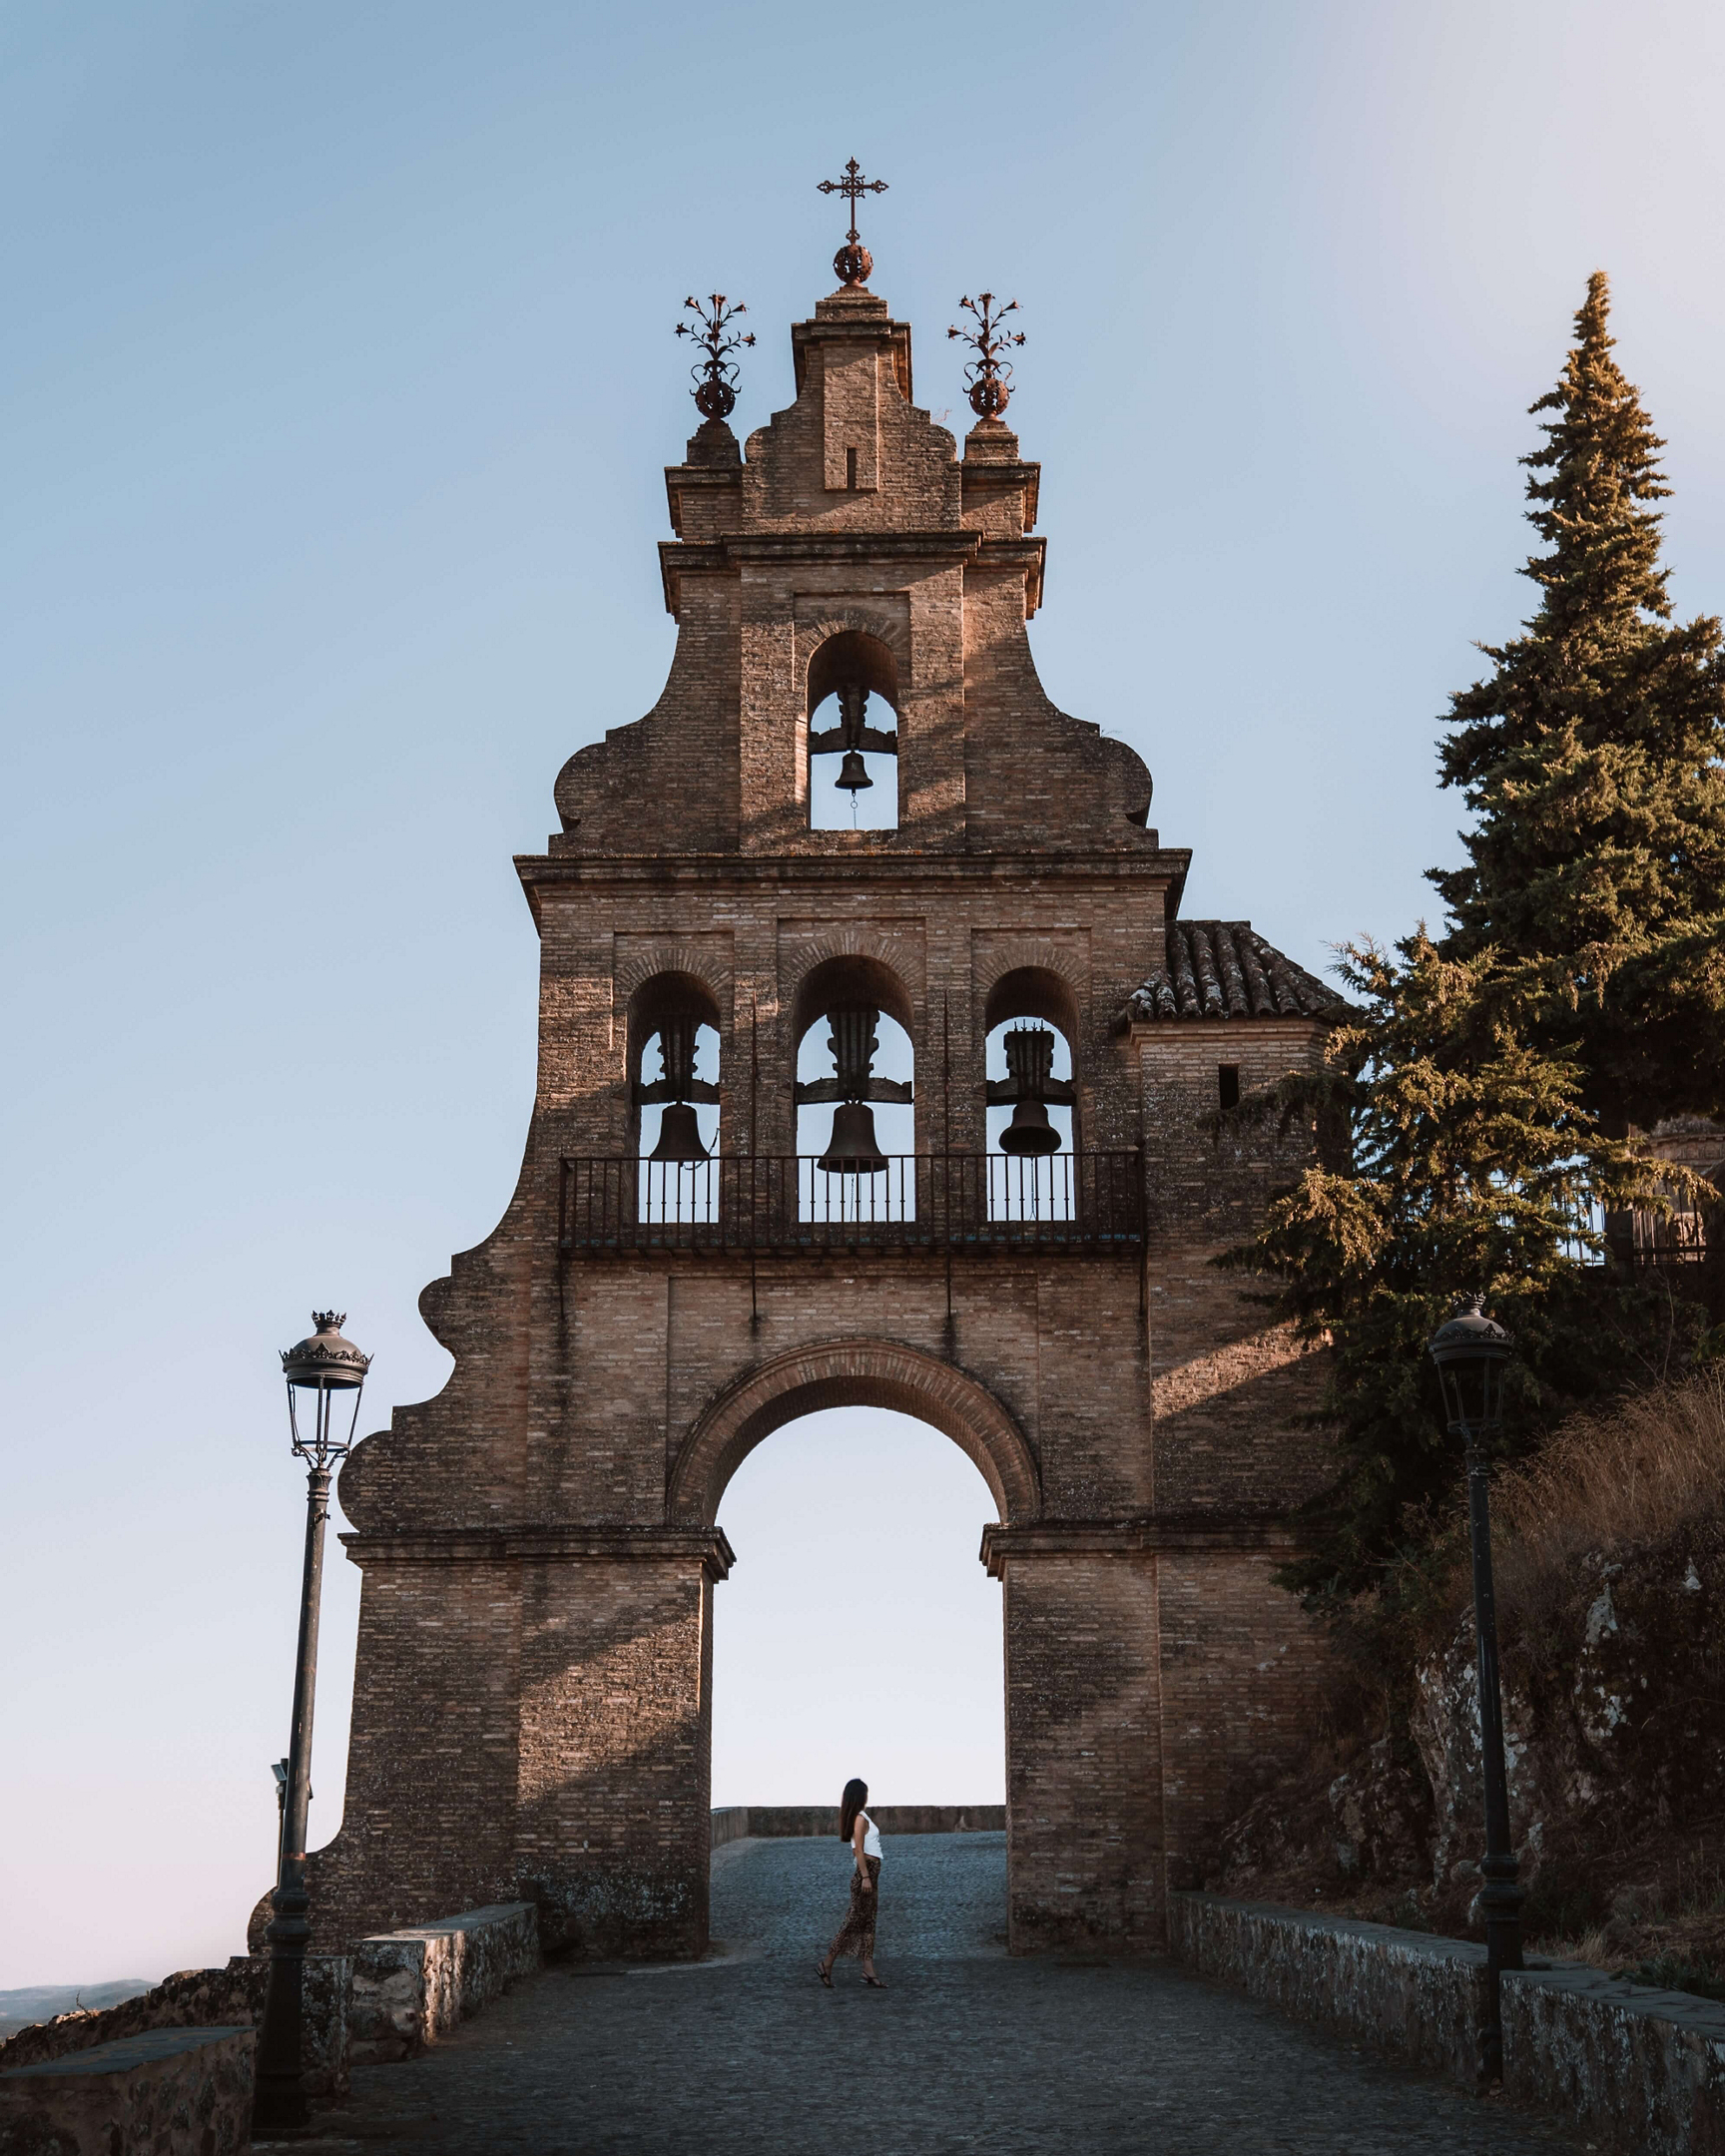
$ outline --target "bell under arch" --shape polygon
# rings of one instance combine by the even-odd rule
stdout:
[[[832,1407],[870,1406],[891,1409],[929,1424],[956,1442],[984,1476],[1005,1526],[1032,1520],[1041,1513],[1040,1473],[1035,1453],[1013,1416],[989,1389],[955,1365],[897,1342],[860,1339],[782,1353],[747,1373],[713,1400],[694,1421],[679,1447],[668,1492],[669,1517],[676,1526],[712,1526],[729,1479],[750,1452],[776,1430],[810,1412]]]
[[[1063,1156],[1069,1161],[1078,1148],[1076,1044],[1080,1037],[1077,999],[1063,976],[1044,966],[1018,966],[991,984],[984,1001],[984,1077],[989,1153],[1032,1162]]]
[[[721,1009],[710,987],[695,974],[669,971],[651,976],[634,991],[628,1009],[627,1048],[631,1095],[632,1150],[645,1162],[662,1166],[697,1165],[710,1159],[718,1150]]]
[[[898,662],[889,645],[867,632],[848,628],[828,638],[812,654],[808,675],[808,794],[811,828],[896,828],[899,821],[897,713],[899,707]],[[892,713],[892,725],[881,725],[881,706]]]
[[[913,1008],[905,985],[882,960],[858,952],[819,960],[799,982],[793,999],[794,1099],[798,1156],[819,1162],[817,1174],[873,1177],[915,1152]],[[820,1214],[831,1195],[812,1183],[806,1196]],[[871,1193],[879,1202],[897,1205],[906,1193]]]

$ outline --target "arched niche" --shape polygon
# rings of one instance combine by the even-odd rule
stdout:
[[[865,631],[844,630],[826,639],[811,656],[808,674],[808,793],[811,828],[895,828],[899,820],[897,736],[896,718],[899,702],[898,662],[889,644]],[[843,770],[857,771],[846,750],[860,754],[866,786],[847,793],[838,783]],[[892,724],[882,725],[882,705],[892,714]]]
[[[721,1010],[710,985],[692,973],[668,971],[651,976],[636,989],[628,1005],[627,1050],[631,1097],[631,1151],[645,1160],[655,1148],[667,1103],[659,1097],[669,1081],[676,1085],[680,1053],[674,1037],[680,1029],[693,1034],[682,1054],[693,1056],[685,1075],[693,1082],[679,1089],[694,1108],[703,1145],[710,1154],[718,1151]]]
[[[1069,982],[1049,967],[1019,966],[1004,973],[987,990],[984,1008],[984,1031],[989,1032],[1012,1019],[1036,1019],[1048,1023],[1065,1036],[1069,1048],[1076,1042],[1079,1023],[1078,1002]]]
[[[812,718],[822,703],[848,681],[855,680],[897,713],[899,703],[898,662],[890,646],[878,637],[859,630],[845,630],[825,640],[811,656],[808,674],[808,715]]]
[[[826,1150],[841,1097],[839,1061],[833,1042],[835,1014],[865,1009],[877,1014],[874,1030],[876,1045],[869,1067],[870,1086],[862,1096],[871,1110],[881,1153],[896,1160],[915,1153],[913,1007],[903,981],[879,959],[862,953],[837,955],[815,963],[799,983],[792,1001],[798,1155],[816,1157]]]

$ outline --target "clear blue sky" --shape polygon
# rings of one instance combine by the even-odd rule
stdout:
[[[1095,6],[652,7],[235,0],[71,7],[18,0],[0,17],[0,706],[6,714],[5,1406],[0,1986],[146,1974],[228,1953],[271,1866],[270,1761],[285,1745],[302,1485],[287,1454],[275,1355],[328,1297],[377,1358],[368,1422],[439,1385],[447,1365],[416,1320],[417,1291],[492,1226],[513,1184],[532,1089],[536,944],[508,857],[542,844],[564,756],[654,702],[672,649],[657,576],[662,476],[693,422],[674,319],[689,290],[746,296],[761,342],[746,360],[740,430],[791,398],[788,328],[827,287],[841,220],[813,188],[853,154],[891,185],[865,217],[878,290],[915,325],[918,399],[961,417],[958,357],[942,336],[961,291],[1013,292],[1027,333],[1011,417],[1042,468],[1049,585],[1033,643],[1050,694],[1143,751],[1163,838],[1197,848],[1188,910],[1248,917],[1310,966],[1345,934],[1402,932],[1429,903],[1420,871],[1453,855],[1457,806],[1432,785],[1437,714],[1529,605],[1518,468],[1590,269],[1612,272],[1620,356],[1668,439],[1675,594],[1688,612],[1725,604],[1725,294],[1719,260],[1725,19],[1716,6],[1529,0]],[[881,1796],[998,1795],[996,1592],[972,1560],[986,1492],[943,1439],[881,1427],[879,1599],[895,1613],[866,1727]],[[844,1735],[784,1743],[794,1677],[768,1645],[808,1596],[796,1541],[843,1502],[844,1431],[786,1430],[740,1476],[724,1516],[743,1559],[718,1608],[719,1796],[822,1796]],[[331,1566],[313,1840],[337,1824],[357,1576]]]

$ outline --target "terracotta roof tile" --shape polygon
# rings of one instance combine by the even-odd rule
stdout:
[[[1349,1008],[1345,998],[1276,949],[1247,922],[1176,920],[1166,923],[1164,963],[1155,968],[1118,1015],[1122,1023],[1172,1019],[1287,1017],[1337,1018]]]

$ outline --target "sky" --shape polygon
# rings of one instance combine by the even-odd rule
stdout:
[[[513,1185],[533,1089],[536,943],[509,856],[543,846],[560,763],[655,702],[673,649],[653,548],[666,531],[662,472],[693,427],[681,301],[720,288],[750,307],[738,433],[791,400],[790,328],[828,288],[842,221],[814,186],[854,156],[890,186],[864,213],[876,288],[913,325],[917,400],[961,424],[956,302],[983,286],[1022,302],[1012,421],[1041,470],[1049,578],[1032,645],[1049,694],[1146,756],[1163,842],[1196,848],[1186,911],[1245,918],[1314,969],[1345,936],[1403,934],[1433,904],[1423,869],[1455,858],[1459,805],[1433,782],[1438,714],[1530,607],[1519,467],[1590,270],[1611,272],[1619,356],[1668,441],[1667,549],[1680,613],[1725,606],[1725,285],[1719,258],[1725,15],[1713,5],[1549,0],[1133,0],[1127,5],[645,6],[15,0],[0,20],[0,708],[7,724],[2,845],[5,1510],[0,1515],[0,1988],[156,1974],[233,1952],[273,1861],[272,1761],[286,1746],[302,1510],[276,1359],[328,1302],[376,1358],[361,1427],[439,1388],[449,1364],[416,1318],[417,1292],[492,1228]],[[865,1455],[881,1497],[864,1607],[885,1613],[860,1721],[882,1802],[1000,1795],[998,1603],[974,1556],[987,1491],[932,1431],[853,1416],[781,1431],[742,1469],[721,1513],[741,1559],[716,1616],[715,1801],[813,1801],[865,1762],[807,1697],[830,1664],[781,1653]],[[338,1826],[358,1577],[332,1550],[325,1611],[311,1842]]]

